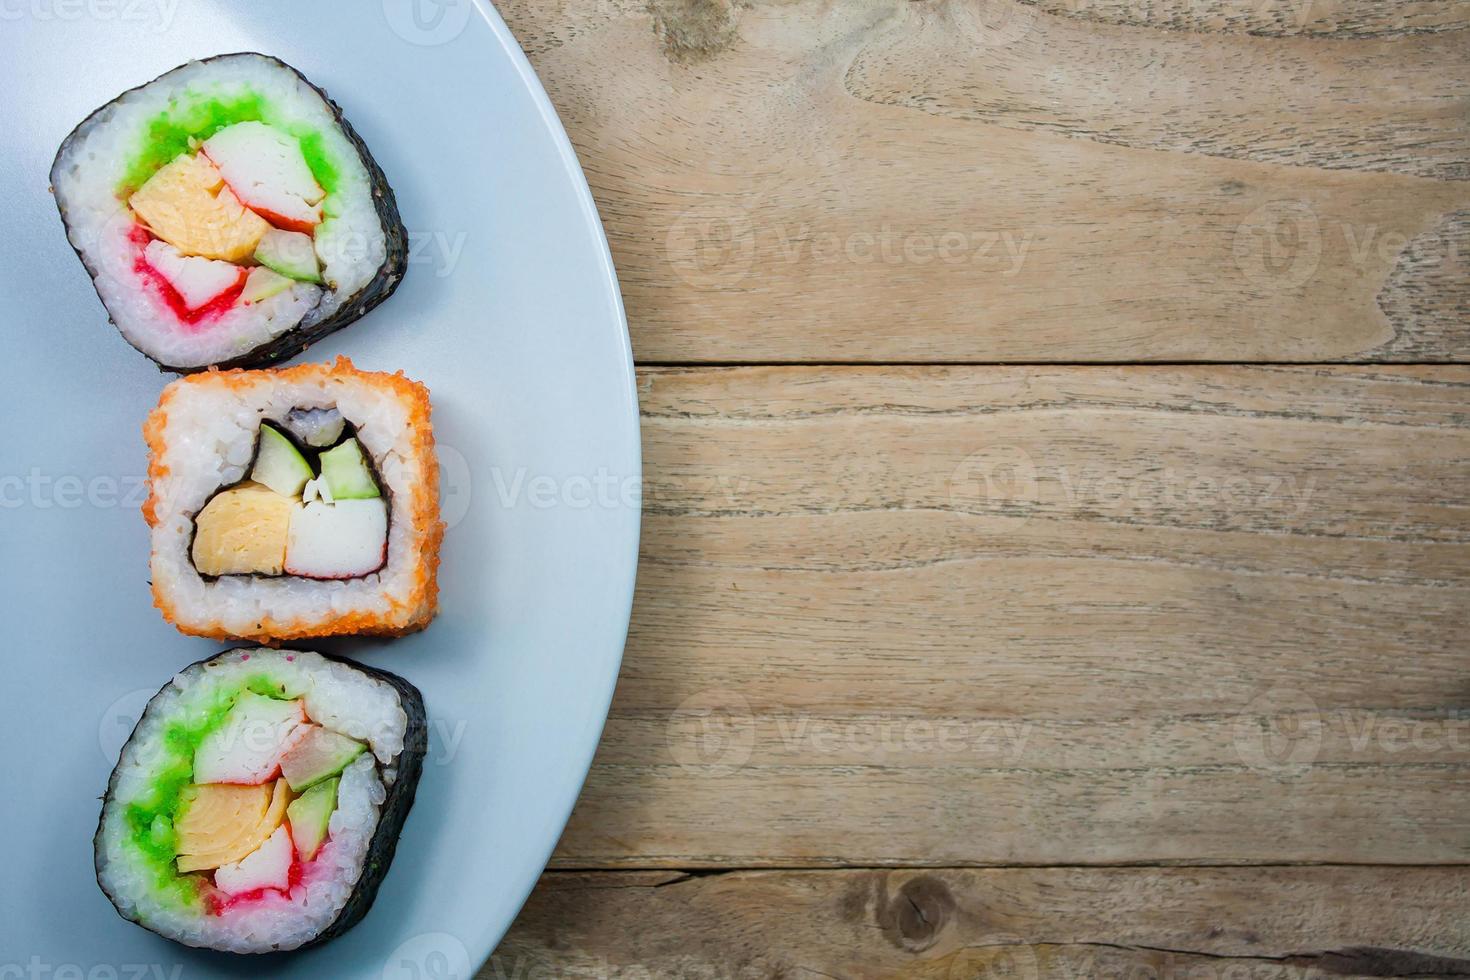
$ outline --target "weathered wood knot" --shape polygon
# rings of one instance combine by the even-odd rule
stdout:
[[[875,904],[878,923],[887,938],[898,948],[913,953],[919,953],[932,948],[956,913],[956,902],[948,887],[938,878],[926,875],[907,879],[890,900],[887,879],[881,882]]]

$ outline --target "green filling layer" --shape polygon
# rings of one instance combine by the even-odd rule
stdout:
[[[117,190],[119,198],[127,199],[157,171],[181,154],[192,152],[195,146],[228,126],[247,121],[263,122],[291,135],[299,141],[304,157],[316,180],[327,195],[323,211],[333,215],[332,200],[340,181],[340,168],[327,149],[324,134],[305,126],[288,124],[277,119],[269,102],[254,92],[226,98],[208,96],[190,91],[171,101],[169,108],[156,116],[146,124],[139,149],[130,160]]]
[[[325,139],[320,132],[303,130],[291,132],[297,138],[304,157],[318,184],[328,194],[323,203],[324,214],[335,216],[333,196],[339,184],[340,172],[326,149]]]
[[[220,725],[242,691],[282,700],[292,700],[296,695],[287,693],[286,686],[263,675],[258,675],[216,690],[211,700],[165,726],[157,758],[153,760],[153,776],[148,793],[126,805],[125,815],[131,835],[131,841],[147,870],[153,873],[155,893],[186,906],[193,906],[199,898],[204,878],[199,875],[181,875],[176,870],[177,839],[174,827],[183,799],[184,790],[192,783],[194,753],[203,738]]]

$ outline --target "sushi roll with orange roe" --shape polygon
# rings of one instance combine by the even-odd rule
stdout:
[[[151,527],[151,572],[155,604],[180,631],[193,635],[264,642],[337,635],[398,635],[425,627],[437,611],[437,565],[443,525],[439,518],[438,477],[427,388],[398,374],[359,371],[344,357],[333,364],[250,371],[205,372],[169,384],[143,428],[150,453],[149,492],[143,513]]]

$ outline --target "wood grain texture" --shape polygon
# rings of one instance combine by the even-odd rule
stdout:
[[[887,0],[744,2],[729,0],[506,0],[500,7],[537,67],[579,151],[608,231],[642,361],[1307,361],[1458,360],[1470,355],[1470,288],[1464,252],[1470,233],[1470,5],[1463,0],[1386,4],[1360,0]]]
[[[701,980],[912,977],[948,980],[1072,978],[1197,978],[1201,980],[1470,975],[1470,950],[1462,914],[1470,895],[1470,873],[1463,869],[1264,868],[1260,869],[1043,869],[902,871],[754,872],[695,877],[672,872],[545,875],[509,936],[479,975],[481,980],[543,976],[617,978],[674,976]]]
[[[1470,367],[1161,367],[1003,367],[644,369],[640,375],[646,469],[644,549],[629,648],[599,757],[555,859],[560,867],[767,867],[1316,862],[1440,864],[1470,860],[1470,617],[1470,412]]]
[[[1455,367],[1107,367],[1108,362],[1455,362],[1470,356],[1470,0],[504,0],[499,6],[537,68],[578,149],[613,246],[638,359],[663,363],[1095,362],[1098,367],[645,368],[640,374],[646,472],[643,559],[625,667],[597,761],[553,864],[520,921],[480,977],[1263,977],[1470,976],[1470,643],[1470,369]]]
[[[1391,4],[1376,0],[1140,0],[1023,0],[1050,14],[1085,20],[1187,31],[1214,31],[1272,36],[1303,35],[1340,38],[1397,37],[1416,33],[1456,31],[1470,28],[1470,3],[1458,0],[1403,0]]]

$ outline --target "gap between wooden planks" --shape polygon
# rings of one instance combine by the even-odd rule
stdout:
[[[1348,0],[862,0],[761,3],[720,0],[504,0],[499,6],[536,67],[576,146],[608,231],[639,359],[661,362],[1457,361],[1470,354],[1470,2]]]
[[[647,868],[1287,862],[1457,864],[1470,860],[1470,699],[1466,642],[1470,587],[1470,367],[753,368],[640,370],[645,456],[645,528],[638,594],[622,677],[596,763],[553,866]]]
[[[1197,980],[1299,980],[1349,976],[1462,976],[1470,974],[1470,950],[1462,911],[1470,901],[1470,875],[1459,869],[1394,868],[1108,869],[1065,868],[919,871],[740,872],[694,877],[678,872],[548,873],[480,978],[586,977],[599,979],[669,977],[710,980],[934,978],[940,980],[1074,978],[1193,978]]]

